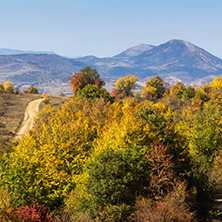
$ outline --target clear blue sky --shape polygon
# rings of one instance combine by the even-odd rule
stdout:
[[[61,55],[74,56],[95,55],[99,57],[112,56],[132,46],[143,43],[158,45],[172,39],[182,39],[195,44],[218,56],[222,57],[222,0],[0,0],[0,48],[5,48],[31,50],[44,50],[53,51]]]

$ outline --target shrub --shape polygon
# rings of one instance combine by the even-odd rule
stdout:
[[[45,93],[43,91],[42,95],[45,103],[48,104],[50,99],[51,99],[51,97]]]
[[[66,96],[62,91],[59,95],[59,96],[66,97]]]
[[[28,94],[38,94],[38,91],[36,87],[31,86],[29,90],[28,89]]]
[[[24,220],[24,222],[52,222],[54,221],[53,216],[50,216],[48,211],[43,207],[45,206],[40,205],[37,203],[30,207],[28,206],[24,207],[22,206],[18,209],[20,210],[15,211],[15,216],[16,216]]]
[[[10,81],[7,81],[3,83],[4,91],[8,93],[13,93],[14,89],[14,87]]]
[[[3,190],[0,186],[0,221],[3,222],[15,221],[15,219],[13,217],[13,213],[12,213],[14,209],[13,200],[11,196],[10,196],[6,190]]]
[[[168,146],[159,145],[155,145],[155,146],[148,150],[145,156],[146,162],[147,160],[151,168],[151,172],[149,176],[150,178],[150,185],[148,189],[150,189],[153,195],[163,195],[169,191],[173,186],[175,177],[173,169],[173,165],[172,160],[173,156],[167,153]]]
[[[194,213],[191,212],[188,205],[187,205],[185,201],[186,195],[186,186],[183,183],[175,185],[174,190],[162,199],[155,202],[150,199],[145,198],[138,200],[137,201],[135,206],[136,210],[133,214],[132,217],[135,221],[158,222],[162,221],[166,222],[170,222],[174,221],[179,222],[188,222],[195,221],[194,218]]]

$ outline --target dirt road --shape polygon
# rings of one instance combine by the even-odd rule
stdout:
[[[33,125],[34,119],[39,111],[40,103],[44,100],[42,99],[37,99],[39,100],[35,100],[28,103],[25,113],[23,121],[19,130],[18,129],[17,138],[21,138],[25,135],[27,131],[31,129]]]

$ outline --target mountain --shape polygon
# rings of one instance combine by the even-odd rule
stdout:
[[[101,75],[119,78],[121,76],[128,74],[133,74],[145,80],[155,75],[161,75],[165,79],[173,84],[177,81],[181,81],[187,84],[191,84],[194,83],[199,84],[203,81],[211,81],[215,76],[222,75],[222,60],[214,56],[201,48],[183,40],[172,40],[158,46],[147,47],[147,51],[144,48],[144,52],[127,54],[127,52],[133,52],[135,48],[140,48],[141,45],[131,48],[111,58],[93,59],[88,58],[87,63],[97,68]],[[85,62],[84,58],[80,58],[79,61]]]
[[[9,55],[24,54],[56,54],[52,51],[39,51],[23,50],[13,49],[1,48],[0,51],[0,55]]]
[[[141,54],[154,48],[156,46],[145,44],[140,44],[136,46],[130,48],[115,56],[113,57],[126,57],[137,56]]]
[[[14,85],[18,88],[24,88],[28,87],[32,85],[37,87],[41,93],[44,91],[51,94],[58,94],[65,91],[65,93],[70,92],[70,86],[68,82],[68,78],[72,76],[76,72],[77,72],[88,64],[86,64],[78,61],[74,61],[57,55],[41,54],[23,54],[19,55],[0,55],[0,82],[8,80],[12,81]]]
[[[135,66],[140,67],[141,71],[144,70],[143,76],[148,74],[150,70],[160,75],[160,74],[164,77],[169,77],[171,76],[181,78],[182,81],[188,83],[198,78],[202,78],[209,75],[218,75],[222,74],[222,60],[214,56],[203,49],[183,40],[172,40],[168,42],[143,53],[138,56],[131,59],[131,61]]]
[[[128,74],[139,76],[141,85],[148,79],[156,75],[160,75],[167,81],[172,84],[177,81],[181,81],[186,84],[200,84],[204,82],[212,81],[215,76],[222,76],[222,60],[218,58],[201,48],[183,40],[171,40],[158,46],[154,46],[145,44],[141,44],[130,48],[113,57],[99,58],[92,55],[74,59],[66,58],[53,54],[34,54],[0,55],[0,82],[8,80],[12,81],[14,85],[19,88],[23,88],[32,85],[36,86],[40,92],[44,91],[51,94],[58,94],[61,92],[68,94],[71,92],[68,78],[85,66],[89,65],[97,69],[102,78],[108,83],[106,87],[110,92],[113,82],[119,78]]]

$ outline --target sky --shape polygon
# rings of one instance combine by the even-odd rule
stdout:
[[[222,0],[0,0],[0,48],[43,51],[53,51],[58,54],[73,57],[77,56],[94,55],[98,57],[107,57],[116,55],[130,47],[143,43],[147,44],[156,45],[162,44],[172,39],[182,39],[192,43],[208,51],[216,56],[222,57]]]

